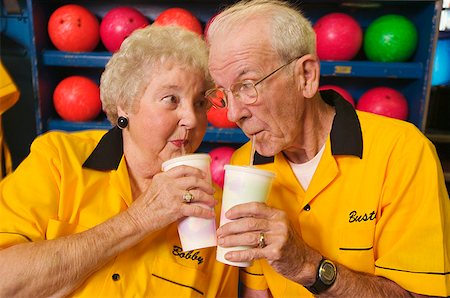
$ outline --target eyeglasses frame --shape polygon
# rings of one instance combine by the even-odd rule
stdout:
[[[222,109],[227,107],[228,105],[227,92],[230,92],[234,94],[232,95],[237,97],[232,90],[228,89],[228,90],[222,87],[215,88],[211,89],[210,89],[205,92],[205,97],[210,101],[212,105],[216,108]],[[254,83],[252,82],[254,88],[256,92],[256,96],[254,101],[250,103],[244,103],[249,105],[253,104],[257,101],[258,97],[258,92],[256,88],[256,86],[273,75],[277,72],[283,68],[287,66],[296,60],[301,58],[303,56],[299,56],[290,60],[286,63],[277,68],[271,72],[267,75],[255,82]],[[225,101],[225,105],[223,106],[217,106],[213,101],[209,99],[208,93],[212,93],[214,91],[221,91],[225,94],[223,100]],[[244,81],[240,81],[238,82],[233,84],[229,87],[232,87],[243,82]]]

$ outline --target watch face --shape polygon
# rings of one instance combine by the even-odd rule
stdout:
[[[328,261],[324,261],[321,266],[319,272],[319,277],[322,282],[327,285],[329,285],[333,283],[335,279],[336,275],[336,269],[333,263],[332,263]]]

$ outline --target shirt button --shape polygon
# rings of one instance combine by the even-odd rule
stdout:
[[[309,211],[311,208],[309,204],[306,204],[303,209],[306,211]]]
[[[112,276],[113,281],[117,281],[120,280],[120,275],[116,273],[115,272]]]

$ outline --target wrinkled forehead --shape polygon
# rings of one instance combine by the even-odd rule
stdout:
[[[213,38],[209,40],[210,45],[209,60],[209,68],[212,73],[238,61],[244,61],[256,59],[263,55],[274,55],[275,51],[270,42],[269,27],[267,24],[261,23],[261,20],[250,20],[244,24],[237,24],[227,28],[226,30],[218,30],[213,37]]]
[[[214,55],[222,50],[227,51],[233,45],[244,45],[250,43],[256,42],[260,40],[264,40],[269,38],[269,23],[263,18],[247,18],[237,23],[235,22],[226,22],[221,27],[216,29],[212,36],[208,36],[208,42],[210,46],[210,54]]]

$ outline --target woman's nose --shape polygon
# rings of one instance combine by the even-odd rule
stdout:
[[[198,118],[197,120],[197,115],[193,106],[191,105],[187,105],[182,108],[182,110],[180,116],[180,125],[183,126],[187,127],[189,129],[194,128],[197,124]]]

